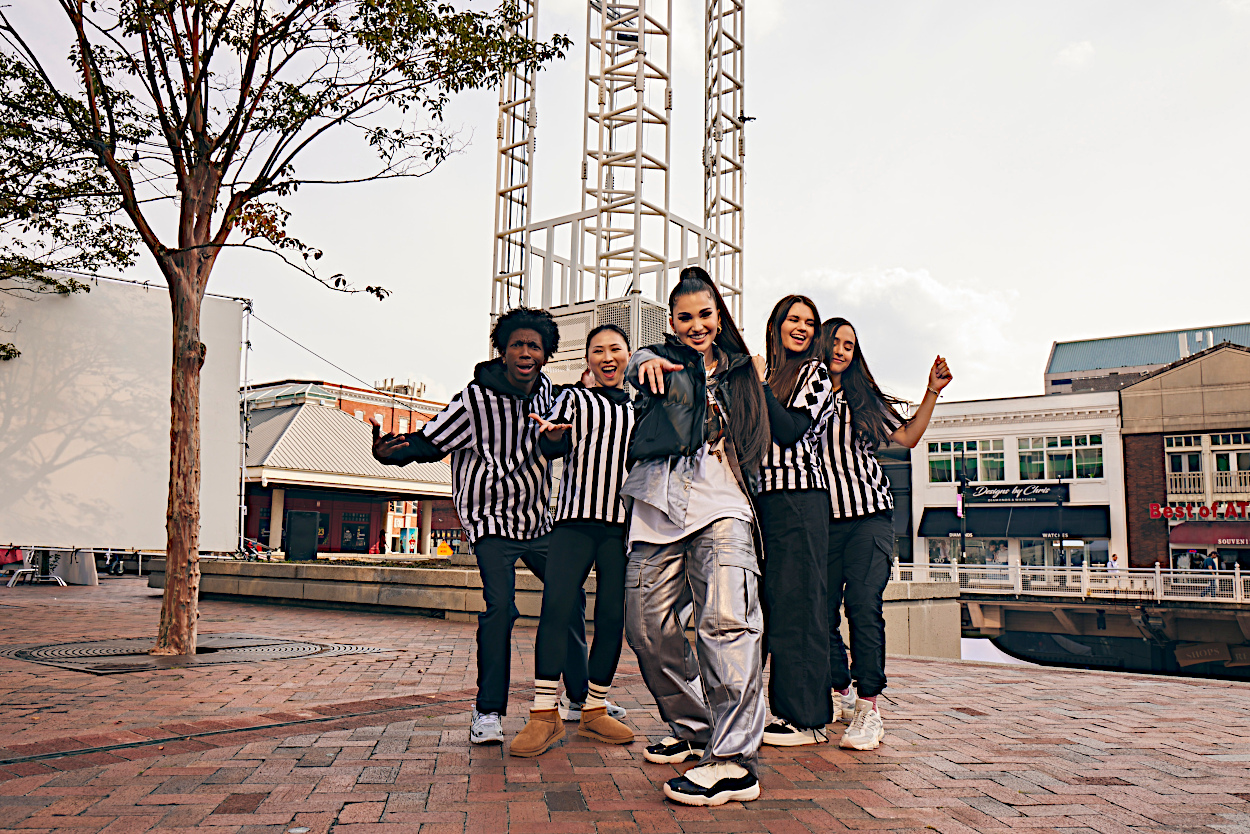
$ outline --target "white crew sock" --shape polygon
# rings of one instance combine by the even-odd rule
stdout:
[[[551,680],[535,679],[535,689],[534,710],[552,710],[557,708],[557,698],[558,680]]]
[[[606,695],[610,686],[604,685],[603,686],[590,682],[588,685],[588,695],[583,706],[583,710],[593,709],[605,706]]]

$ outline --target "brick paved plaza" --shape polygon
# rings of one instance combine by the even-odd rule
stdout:
[[[762,798],[755,802],[699,810],[665,802],[658,787],[679,768],[644,763],[641,743],[614,748],[570,736],[539,759],[513,759],[500,746],[472,747],[466,739],[473,681],[473,626],[411,616],[317,610],[208,600],[202,603],[201,632],[240,632],[385,647],[395,652],[98,676],[0,658],[0,829],[29,832],[257,831],[374,832],[561,834],[565,832],[793,832],[850,830],[968,832],[1250,832],[1250,685],[952,662],[892,659],[884,712],[888,736],[879,751],[851,754],[833,745],[761,752]],[[0,647],[152,634],[160,599],[142,580],[104,579],[99,588],[20,587],[0,590]],[[628,648],[612,697],[630,710],[628,724],[650,740],[665,736]],[[523,726],[530,696],[533,629],[517,628],[512,701],[504,726],[510,737]]]

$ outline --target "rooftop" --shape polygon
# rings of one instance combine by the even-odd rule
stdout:
[[[1240,345],[1250,345],[1250,322],[1219,326],[1176,330],[1054,343],[1045,373],[1049,375],[1122,368],[1147,368],[1167,365],[1225,341]]]

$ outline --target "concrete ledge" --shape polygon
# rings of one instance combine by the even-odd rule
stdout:
[[[456,621],[474,620],[485,608],[478,570],[459,568],[406,568],[312,564],[293,562],[246,562],[222,560],[201,560],[201,593],[239,599],[324,606],[434,614]],[[890,582],[884,593],[888,651],[891,655],[960,658],[960,607],[957,583]],[[516,579],[516,603],[523,625],[534,625],[541,609],[542,583],[527,569],[519,568]],[[165,587],[165,560],[155,559],[145,564],[151,588]],[[593,619],[595,598],[595,576],[587,579],[587,619]]]

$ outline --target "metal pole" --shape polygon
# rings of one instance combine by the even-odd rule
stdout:
[[[960,564],[966,563],[966,549],[965,545],[967,536],[967,527],[966,522],[967,512],[967,508],[964,502],[964,496],[967,480],[965,470],[965,451],[961,447],[959,480],[958,491],[960,503],[960,520],[961,524],[960,547]]]

